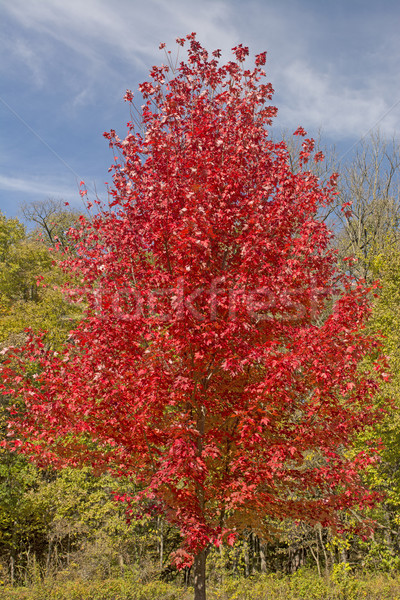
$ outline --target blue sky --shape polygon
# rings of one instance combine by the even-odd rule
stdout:
[[[126,89],[136,90],[139,83],[146,80],[149,67],[166,61],[158,43],[165,42],[175,53],[175,39],[196,30],[200,42],[210,50],[221,47],[224,59],[230,59],[229,49],[240,42],[249,46],[251,54],[268,50],[267,75],[276,91],[274,102],[279,110],[276,126],[293,132],[300,124],[313,136],[322,130],[322,139],[327,145],[336,144],[339,155],[350,156],[358,141],[371,129],[378,127],[385,136],[398,138],[400,129],[400,3],[396,0],[233,0],[113,0],[0,0],[0,170],[0,210],[9,216],[18,215],[20,203],[49,198],[63,199],[74,206],[81,207],[77,184],[81,179],[102,198],[106,197],[105,181],[109,181],[108,168],[112,162],[112,155],[102,134],[112,128],[123,136],[130,111],[122,99]]]

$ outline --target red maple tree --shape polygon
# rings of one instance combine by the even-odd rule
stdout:
[[[263,81],[266,53],[256,56],[254,69],[246,69],[247,47],[233,47],[234,60],[220,67],[218,50],[210,56],[192,34],[176,42],[189,45],[186,63],[151,68],[151,80],[139,86],[146,104],[136,110],[130,90],[125,98],[133,108],[126,138],[121,140],[114,131],[105,134],[116,155],[110,204],[71,232],[75,255],[66,258],[64,267],[82,278],[73,294],[88,303],[87,313],[60,354],[50,351],[39,338],[31,338],[23,350],[12,350],[2,369],[4,391],[25,402],[11,416],[10,435],[20,450],[57,466],[86,463],[125,477],[132,477],[141,490],[139,496],[156,501],[168,520],[180,528],[184,542],[177,559],[188,565],[194,556],[195,599],[205,599],[205,561],[209,545],[232,541],[246,526],[263,535],[269,518],[292,518],[332,525],[339,510],[369,501],[370,496],[360,483],[360,471],[374,456],[368,449],[356,455],[347,452],[357,432],[378,417],[371,401],[376,389],[376,377],[358,367],[375,343],[363,328],[368,309],[367,292],[338,274],[330,245],[331,235],[317,213],[334,199],[336,175],[323,187],[306,165],[313,157],[313,143],[301,128],[294,133],[304,137],[297,173],[290,169],[286,144],[271,141],[267,130],[277,109],[269,104],[274,89]]]

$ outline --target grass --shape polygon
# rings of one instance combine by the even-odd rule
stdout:
[[[385,574],[363,574],[356,576],[346,572],[333,574],[329,579],[322,579],[312,570],[301,570],[292,576],[286,576],[274,574],[257,576],[249,578],[226,576],[221,584],[209,584],[207,592],[208,600],[400,600],[400,575],[392,576]],[[0,597],[4,600],[193,600],[193,589],[180,586],[176,584],[155,580],[145,583],[129,578],[119,578],[89,581],[77,580],[58,582],[54,580],[46,580],[28,587],[14,587],[6,586],[0,587]]]

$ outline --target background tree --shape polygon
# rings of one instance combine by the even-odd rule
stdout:
[[[400,217],[400,148],[395,140],[388,141],[381,137],[378,131],[360,143],[355,156],[341,171],[339,182],[339,202],[335,209],[335,217],[338,224],[338,232],[336,241],[339,251],[339,257],[345,270],[351,270],[353,275],[371,282],[376,278],[377,274],[374,264],[375,258],[398,241]],[[349,256],[355,257],[355,261],[343,263],[343,259]]]
[[[27,202],[21,207],[21,211],[25,219],[30,223],[34,223],[37,231],[44,236],[45,241],[52,246],[60,245],[64,250],[67,246],[67,232],[77,221],[81,213],[73,210],[62,200],[49,198],[46,200]]]
[[[332,202],[335,192],[335,176],[322,187],[306,166],[313,149],[313,140],[303,139],[298,172],[293,173],[285,143],[272,143],[266,130],[277,110],[268,104],[273,91],[270,84],[260,83],[266,53],[257,55],[253,71],[243,65],[249,50],[241,45],[233,49],[235,60],[219,67],[216,50],[211,59],[191,33],[187,59],[174,71],[171,66],[153,67],[150,81],[139,86],[146,102],[139,116],[139,130],[131,123],[125,141],[112,131],[106,136],[122,160],[115,165],[111,206],[72,233],[76,253],[64,263],[65,269],[82,275],[83,285],[74,292],[88,303],[88,311],[61,352],[55,353],[33,336],[22,351],[12,352],[2,370],[4,391],[26,401],[10,427],[18,448],[56,466],[88,464],[135,480],[142,490],[137,497],[151,501],[181,530],[185,545],[177,557],[182,566],[194,560],[195,600],[205,599],[205,563],[209,546],[233,541],[239,532],[249,529],[265,536],[269,518],[296,518],[311,522],[334,523],[337,512],[372,500],[361,484],[359,473],[371,459],[368,448],[352,457],[347,453],[357,432],[378,417],[371,401],[378,381],[357,365],[376,342],[362,330],[368,306],[365,289],[351,289],[344,277],[338,278],[328,230],[318,217],[320,208]],[[333,294],[341,296],[320,327],[314,324]],[[306,136],[301,128],[295,135]]]
[[[38,231],[28,233],[24,225],[17,219],[9,219],[0,213],[0,348],[22,345],[27,337],[26,329],[46,332],[46,344],[56,349],[67,337],[71,326],[79,319],[81,312],[80,306],[69,303],[61,288],[69,279],[54,262],[60,254],[49,249],[49,245],[55,242],[46,236],[40,236]],[[2,448],[0,455],[0,560],[7,565],[10,581],[28,581],[27,569],[34,559],[40,560],[47,547],[47,536],[52,512],[46,504],[34,502],[31,495],[43,485],[45,476],[22,458]],[[6,417],[9,399],[3,396],[0,405],[0,429],[2,439],[6,433]],[[58,227],[66,227],[68,221],[71,225],[72,212],[66,218],[61,211],[52,217],[60,220]],[[36,203],[34,207],[39,208],[40,203]]]
[[[35,331],[48,330],[48,342],[55,345],[65,338],[74,322],[78,319],[81,311],[78,305],[73,305],[69,302],[62,289],[69,277],[56,265],[56,260],[60,258],[61,254],[49,248],[49,244],[53,243],[50,238],[41,237],[38,231],[28,233],[23,224],[16,219],[8,219],[0,214],[0,343],[4,345],[21,341],[25,335],[24,331],[28,327]],[[66,216],[60,213],[57,228],[61,228],[72,222],[72,212]]]
[[[382,438],[381,462],[369,471],[369,476],[372,484],[378,489],[384,491],[385,497],[380,507],[380,524],[386,531],[385,540],[393,554],[397,554],[399,549],[398,542],[399,518],[400,496],[400,417],[399,412],[400,390],[400,346],[399,342],[400,320],[400,250],[397,244],[373,259],[372,265],[381,276],[379,293],[375,301],[370,326],[375,331],[383,334],[383,351],[387,359],[389,372],[391,377],[375,400],[377,404],[385,403],[385,398],[389,397],[393,399],[393,408],[389,413],[384,421],[374,428],[373,434],[377,439]]]

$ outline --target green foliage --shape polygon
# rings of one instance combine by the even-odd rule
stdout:
[[[393,510],[398,510],[400,506],[400,415],[398,408],[400,404],[400,253],[396,248],[383,254],[382,252],[375,260],[375,264],[381,275],[379,293],[374,305],[370,326],[373,331],[383,333],[383,351],[387,361],[388,372],[390,378],[375,400],[387,406],[387,398],[393,399],[393,409],[389,410],[387,418],[371,432],[373,438],[381,438],[383,442],[382,461],[380,465],[369,473],[370,480],[376,489],[383,490],[387,496],[386,502],[390,504]],[[398,517],[394,516],[394,522],[399,522]]]
[[[149,580],[162,568],[160,557],[167,562],[171,551],[176,547],[177,532],[151,514],[134,515],[131,526],[127,524],[125,503],[114,501],[112,491],[119,494],[132,493],[132,485],[124,480],[116,480],[105,474],[99,477],[94,476],[89,468],[79,469],[65,469],[58,473],[38,470],[13,453],[5,453],[0,462],[0,555],[4,568],[4,581],[10,581],[7,557],[13,557],[15,565],[14,581],[30,583],[54,573],[61,580],[106,578],[135,570],[142,581]],[[160,555],[161,539],[163,551]],[[132,509],[137,510],[133,504]]]
[[[81,580],[70,581],[56,585],[54,581],[50,580],[29,589],[25,588],[4,588],[2,600],[179,600],[184,598],[183,591],[174,585],[158,581],[153,581],[146,584],[142,584],[129,578],[91,581]]]
[[[364,569],[369,572],[380,572],[389,573],[394,575],[400,572],[400,558],[393,548],[393,546],[384,539],[374,539],[374,540],[362,543],[360,545],[362,549],[364,557],[363,562]]]
[[[400,596],[400,580],[387,577],[382,575],[365,577],[361,576],[357,577],[349,573],[342,573],[326,579],[319,578],[315,571],[301,569],[291,576],[284,576],[277,574],[262,575],[254,578],[227,578],[222,585],[209,587],[208,600],[344,600],[397,600]]]
[[[26,238],[10,248],[5,259],[0,266],[1,271],[0,286],[0,342],[17,344],[23,340],[24,330],[30,328],[35,331],[46,330],[48,334],[47,339],[53,345],[58,345],[65,340],[68,332],[79,318],[81,313],[81,308],[68,302],[60,288],[65,283],[67,278],[54,263],[55,257],[42,241],[33,240]]]
[[[47,340],[53,345],[58,345],[65,340],[67,334],[81,314],[81,307],[68,302],[61,288],[70,278],[57,267],[58,254],[50,249],[43,238],[38,234],[28,236],[23,225],[16,219],[8,219],[0,213],[0,344],[19,344],[24,339],[24,330],[29,327],[34,331],[44,330],[48,331]]]
[[[15,454],[2,451],[0,458],[0,555],[8,553],[15,558],[18,554],[27,556],[30,548],[35,547],[38,552],[45,542],[45,532],[49,521],[49,517],[46,507],[32,503],[29,491],[37,487],[40,477],[38,471],[23,458]]]
[[[354,573],[348,563],[340,563],[335,566],[330,576],[323,578],[318,576],[316,570],[302,568],[292,575],[284,575],[279,573],[259,574],[251,577],[235,576],[225,572],[219,582],[211,581],[208,590],[208,600],[385,600],[398,600],[400,596],[400,578],[381,574],[370,574]],[[190,587],[184,587],[177,582],[169,583],[153,577],[150,581],[142,578],[143,573],[134,568],[127,570],[124,576],[102,579],[98,578],[66,577],[62,574],[35,581],[31,586],[13,587],[0,583],[0,588],[3,600],[190,600],[194,590]]]
[[[17,219],[7,219],[0,211],[0,261],[4,262],[11,247],[26,237],[25,228],[21,222]]]

